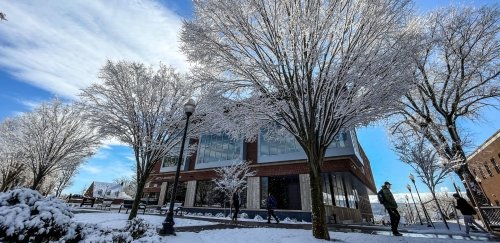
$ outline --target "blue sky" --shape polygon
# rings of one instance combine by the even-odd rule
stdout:
[[[0,1],[0,11],[5,13],[9,21],[0,23],[0,120],[28,111],[42,101],[46,101],[55,95],[68,100],[75,99],[79,89],[87,86],[92,82],[97,80],[97,72],[107,59],[115,60],[128,59],[154,64],[161,62],[171,65],[183,71],[187,71],[188,64],[184,56],[179,52],[177,37],[182,24],[182,18],[192,18],[192,6],[190,0],[136,1],[121,1],[117,0],[103,1]],[[358,130],[360,142],[371,162],[376,183],[380,185],[387,180],[392,181],[394,192],[405,192],[404,187],[408,182],[410,167],[400,162],[393,152],[383,124],[377,124]],[[112,141],[107,141],[104,147],[81,168],[73,186],[67,189],[66,193],[79,193],[94,180],[101,181],[111,181],[112,179],[133,174],[133,162],[131,150]],[[467,122],[463,124],[464,128],[471,133],[474,146],[478,146],[493,133],[500,128],[500,111],[491,109],[484,112],[484,119],[475,123]],[[476,6],[495,3],[495,1],[458,1],[418,0],[415,5],[417,13],[424,13],[433,9],[449,5],[469,5]],[[452,188],[449,183],[443,183],[443,187]],[[426,191],[423,185],[418,184],[422,191]]]

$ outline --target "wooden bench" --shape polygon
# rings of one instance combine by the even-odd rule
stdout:
[[[101,203],[97,206],[102,210],[106,210],[106,209],[110,211],[111,209],[111,205],[113,201],[113,199],[103,199]]]
[[[128,213],[128,210],[131,209],[133,204],[134,200],[124,200],[124,201],[120,206],[118,214],[119,213],[120,213],[122,208],[124,208],[126,209],[126,213]],[[141,202],[139,205],[139,210],[143,210],[143,214],[145,214],[146,206],[145,204]]]
[[[80,207],[84,206],[85,205],[91,205],[89,206],[93,207],[95,202],[95,198],[92,198],[84,197],[82,201],[81,202]]]
[[[181,217],[182,215],[182,203],[174,203],[173,210],[175,212],[176,216],[180,210],[181,213]],[[170,206],[170,203],[165,203],[160,209],[160,214],[162,214],[164,210],[165,211],[165,215],[169,210]]]

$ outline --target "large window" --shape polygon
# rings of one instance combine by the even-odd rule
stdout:
[[[179,182],[178,185],[176,192],[176,195],[174,201],[180,203],[184,203],[187,189],[187,183],[185,182]],[[164,198],[164,204],[170,203],[170,199],[172,194],[174,182],[169,182],[167,183],[166,192]]]
[[[243,144],[241,140],[233,140],[228,136],[223,134],[221,135],[202,135],[200,139],[199,147],[197,155],[197,166],[202,164],[202,167],[208,167],[206,164],[216,162],[232,161],[242,159],[243,149]],[[225,164],[221,164],[220,166]]]
[[[229,201],[225,197],[224,193],[220,191],[215,189],[215,183],[212,181],[197,181],[196,193],[195,200],[195,205],[193,206],[200,207],[215,207],[219,208],[224,207],[224,203],[226,203],[226,207],[229,206]]]
[[[303,151],[302,149],[294,137],[290,135],[275,139],[268,139],[265,135],[265,131],[260,133],[259,139],[259,145],[260,149],[259,152],[261,156],[267,156],[284,154],[300,152]]]
[[[258,162],[263,163],[292,160],[301,160],[306,159],[306,154],[295,138],[290,134],[279,137],[268,138],[266,134],[266,130],[262,130],[259,135],[258,144]],[[348,144],[349,139],[347,132],[340,132],[334,139],[328,148],[325,155],[328,157],[331,156],[336,156],[352,154],[354,153],[352,146]]]
[[[266,208],[266,200],[269,193],[276,199],[277,203],[277,209],[301,210],[301,199],[300,192],[299,175],[289,175],[287,176],[261,177],[261,208]]]

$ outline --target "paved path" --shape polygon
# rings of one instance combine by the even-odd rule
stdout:
[[[199,232],[205,230],[227,229],[242,228],[278,228],[311,230],[311,224],[287,224],[283,223],[277,224],[273,223],[268,225],[266,222],[244,221],[239,221],[235,225],[228,220],[222,219],[205,218],[185,216],[182,218],[187,218],[197,220],[215,222],[219,224],[206,226],[196,226],[176,227],[176,232]],[[466,240],[470,240],[492,242],[500,242],[500,237],[487,234],[472,233],[469,237],[464,234],[427,233],[422,233],[412,232],[411,230],[401,229],[400,231],[404,237],[414,237],[434,239],[445,239]],[[328,225],[329,231],[346,232],[353,232],[380,235],[392,235],[390,228],[381,226],[361,225],[349,225],[337,224],[335,225]]]

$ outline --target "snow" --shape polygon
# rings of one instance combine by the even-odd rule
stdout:
[[[129,214],[119,213],[78,213],[80,214],[75,214],[73,220],[80,223],[84,223],[95,224],[99,226],[113,229],[117,229],[125,227]],[[174,218],[175,223],[175,227],[195,226],[208,225],[212,225],[217,224],[212,222],[179,218]],[[157,215],[139,215],[136,217],[143,218],[149,224],[154,228],[162,226],[163,221],[165,220],[165,216]]]
[[[225,242],[238,243],[255,242],[278,243],[323,243],[327,241],[314,238],[310,230],[292,229],[260,228],[252,228],[248,229],[228,229],[203,231],[203,233],[180,232],[175,236],[169,236],[163,237],[155,236],[142,238],[140,242],[165,242],[188,243],[194,242],[201,243],[221,243]],[[409,243],[427,243],[430,241],[438,243],[443,243],[447,242],[451,243],[460,242],[464,242],[460,240],[444,239],[435,239],[411,237],[399,237],[380,235],[375,235],[356,233],[330,232],[330,237],[336,241],[347,243],[357,243],[361,242],[380,243],[394,242]],[[482,241],[468,241],[465,242],[481,242]]]

